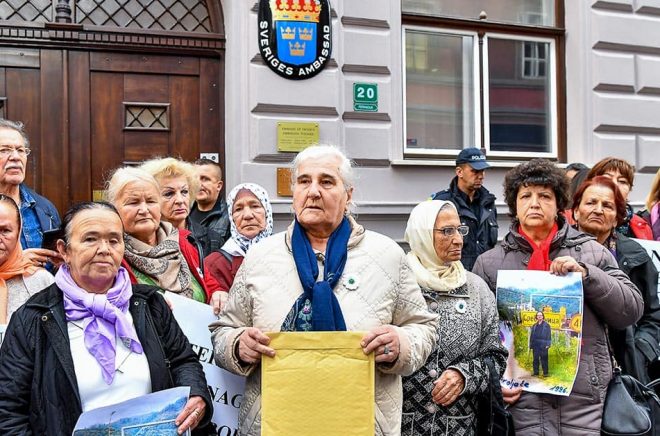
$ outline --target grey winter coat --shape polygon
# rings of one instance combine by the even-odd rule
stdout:
[[[560,217],[559,230],[550,246],[550,259],[562,256],[571,256],[587,269],[587,276],[583,279],[584,297],[584,310],[581,352],[577,376],[570,396],[565,397],[524,392],[518,401],[509,408],[514,416],[516,432],[519,436],[580,435],[600,435],[603,403],[612,369],[606,338],[606,325],[620,330],[634,323],[643,315],[643,302],[640,292],[622,271],[618,269],[616,261],[610,252],[593,238],[570,227]],[[517,231],[515,223],[502,242],[497,246],[479,257],[472,272],[482,277],[493,291],[495,290],[498,270],[526,270],[533,248]]]

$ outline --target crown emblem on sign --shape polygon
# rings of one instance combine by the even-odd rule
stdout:
[[[295,43],[289,42],[289,47],[291,56],[296,56],[301,57],[305,55],[305,52],[306,44],[297,42]]]
[[[314,33],[313,29],[309,28],[304,28],[299,30],[300,38],[301,40],[306,41],[311,41],[313,38],[313,33]]]
[[[280,29],[282,37],[282,39],[287,40],[294,40],[295,38],[296,31],[295,27],[293,28],[292,28],[288,26],[286,28],[282,27]]]
[[[271,9],[273,16],[273,20],[311,22],[318,23],[322,7],[318,0],[270,0]]]

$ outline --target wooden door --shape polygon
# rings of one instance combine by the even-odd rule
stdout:
[[[71,154],[80,153],[82,167],[72,167],[72,179],[81,182],[72,187],[72,201],[89,199],[92,191],[98,193],[113,170],[121,165],[135,165],[146,159],[161,156],[173,156],[192,161],[199,157],[200,152],[213,152],[223,156],[223,138],[220,102],[220,61],[210,58],[157,55],[144,55],[92,52],[70,52],[71,117],[81,122],[71,124]],[[83,168],[86,161],[90,167]]]
[[[12,120],[23,122],[30,140],[31,153],[28,158],[24,183],[46,196],[61,210],[68,205],[69,181],[65,126],[67,109],[64,95],[66,87],[63,82],[65,76],[64,65],[65,52],[61,50],[43,50],[32,48],[1,47],[0,52],[0,116]]]
[[[222,68],[220,58],[188,56],[145,55],[50,49],[0,48],[0,116],[25,123],[32,149],[28,162],[25,182],[52,201],[62,213],[74,202],[90,200],[103,189],[104,181],[115,168],[159,156],[174,156],[193,161],[203,152],[217,153],[224,164],[224,125],[222,105]]]

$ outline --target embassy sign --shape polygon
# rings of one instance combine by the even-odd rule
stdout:
[[[279,75],[287,79],[301,80],[313,77],[325,67],[331,57],[332,44],[331,8],[328,0],[260,0],[258,13],[259,33],[259,47],[262,58],[269,68]]]

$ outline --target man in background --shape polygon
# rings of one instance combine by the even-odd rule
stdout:
[[[430,199],[452,201],[456,206],[462,224],[469,226],[469,232],[464,238],[461,261],[467,270],[471,270],[478,256],[488,250],[494,247],[497,242],[498,234],[497,212],[495,205],[495,196],[488,191],[483,185],[486,169],[490,167],[486,160],[486,156],[477,148],[466,148],[460,152],[456,160],[456,176],[452,181],[448,189],[433,194]]]
[[[29,139],[22,123],[0,118],[0,193],[12,198],[19,208],[21,216],[22,224],[20,239],[21,245],[24,250],[24,257],[30,260],[35,266],[45,266],[50,260],[58,264],[61,256],[55,251],[42,248],[44,232],[59,229],[61,221],[57,210],[49,200],[29,188],[23,183],[26,175],[27,157],[31,153]]]
[[[193,205],[189,216],[191,220],[217,233],[221,236],[221,242],[220,247],[230,236],[230,225],[227,206],[224,198],[219,195],[223,188],[222,173],[222,169],[219,164],[209,159],[199,159],[195,163],[200,184],[200,188],[195,201]]]

